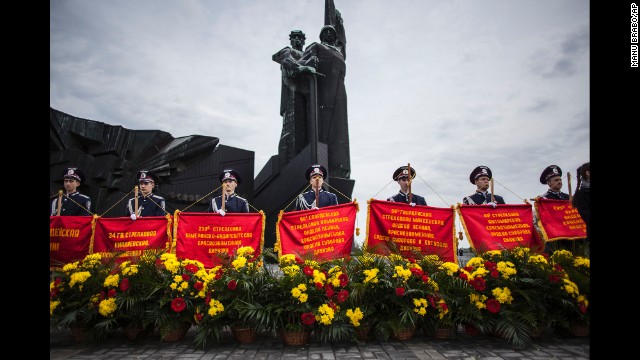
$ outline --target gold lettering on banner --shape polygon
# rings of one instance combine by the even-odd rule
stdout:
[[[137,238],[152,237],[156,237],[157,232],[154,230],[150,230],[152,231],[145,231],[123,232],[109,232],[108,234],[108,238],[111,239],[120,239]]]
[[[516,242],[524,242],[525,238],[519,235],[532,235],[532,225],[523,222],[519,212],[506,212],[504,213],[487,213],[483,215],[487,222],[486,228],[492,237],[501,238],[501,241],[505,243]]]
[[[422,245],[446,248],[450,246],[446,242],[434,241],[436,237],[433,226],[441,227],[445,225],[445,221],[441,219],[433,219],[433,212],[420,210],[391,209],[390,214],[384,214],[380,217],[384,220],[390,221],[390,227],[387,231],[386,236],[377,234],[373,236],[375,240],[388,241],[390,240],[399,245],[399,250],[403,252],[423,251]]]
[[[61,228],[50,228],[50,237],[71,237],[75,238],[79,237],[80,231],[79,229]]]
[[[119,257],[138,257],[142,255],[143,250],[130,250],[128,251],[118,252]],[[102,258],[111,258],[115,256],[115,253],[109,252],[99,252]]]
[[[59,249],[60,243],[50,243],[50,251],[59,251]]]
[[[340,211],[332,211],[324,213],[317,213],[301,216],[297,220],[301,223],[288,226],[290,230],[302,230],[302,236],[299,241],[303,244],[303,250],[308,251],[312,250],[314,255],[335,252],[334,244],[341,244],[345,242],[346,232],[339,226],[349,222],[349,216],[341,216]]]
[[[148,247],[149,245],[149,241],[147,240],[143,240],[141,241],[129,241],[117,242],[114,244],[114,248],[118,249],[119,248],[123,248],[141,246]]]
[[[242,243],[242,239],[253,238],[253,233],[244,231],[243,226],[218,226],[208,225],[206,226],[197,226],[196,232],[185,232],[183,236],[187,239],[196,239],[195,246],[208,247],[210,248],[206,251],[210,254],[227,251],[228,247],[240,246]]]

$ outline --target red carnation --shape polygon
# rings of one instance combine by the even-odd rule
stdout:
[[[405,293],[405,289],[401,287],[397,287],[395,291],[397,296],[401,296],[400,297],[404,295]]]
[[[422,275],[421,279],[424,283],[428,283],[429,279],[430,278],[426,275]]]
[[[486,305],[487,310],[491,313],[495,314],[499,312],[501,307],[500,304],[496,299],[492,298],[492,299],[487,300]]]
[[[342,290],[338,293],[337,297],[337,301],[340,303],[342,303],[347,300],[349,293],[347,290]]]
[[[326,292],[326,296],[329,298],[334,297],[332,296],[336,293],[331,285],[332,284],[327,284],[325,287]]]
[[[182,274],[182,277],[183,281],[187,282],[188,281],[189,281],[191,277],[187,274]]]
[[[300,258],[296,256],[295,258],[295,262],[299,265],[305,264],[304,263],[304,261]]]
[[[123,291],[123,292],[128,290],[129,286],[129,279],[127,278],[123,278],[119,285],[120,290]]]
[[[303,270],[305,274],[305,275],[309,276],[313,276],[313,269],[314,271],[313,267],[309,266],[305,266]]]
[[[498,278],[499,277],[499,273],[498,271],[494,269],[494,271],[493,269],[490,273],[490,276],[494,278]]]
[[[342,287],[346,287],[349,283],[349,279],[347,274],[345,273],[343,273],[339,275],[340,286]]]
[[[550,274],[548,278],[550,282],[554,283],[558,283],[560,280],[560,276],[558,275]]]
[[[411,268],[410,270],[412,274],[418,277],[421,277],[423,275],[423,271],[417,268]]]
[[[171,307],[173,311],[178,313],[181,312],[186,309],[186,303],[184,299],[182,298],[174,298],[171,303]]]
[[[448,309],[448,305],[444,302],[440,302],[442,303],[439,303],[440,308],[444,310],[445,311],[449,310]]]
[[[228,289],[232,291],[236,289],[237,285],[237,283],[235,279],[233,279],[229,281],[227,285]]]
[[[554,270],[561,272],[563,271],[563,269],[561,265],[559,264],[555,264],[554,266]]]
[[[203,289],[204,286],[202,282],[200,281],[199,281],[194,284],[194,288],[199,291]]]
[[[468,281],[468,277],[467,273],[462,273],[462,271],[459,275],[459,278],[464,279],[462,280]]]
[[[196,321],[200,322],[201,321],[203,317],[202,313],[196,313],[195,316]]]
[[[486,288],[486,281],[483,279],[485,278],[477,277],[471,281],[471,285],[473,286],[476,291],[484,291]]]
[[[107,295],[108,298],[111,298],[115,296],[116,294],[116,290],[114,289],[109,289]]]
[[[196,265],[192,264],[189,264],[185,265],[185,270],[186,270],[192,273],[196,273],[198,271],[198,267]]]
[[[310,312],[306,312],[308,313],[303,313],[301,316],[301,320],[304,325],[312,325],[314,324],[316,319],[314,314]]]
[[[322,289],[323,287],[322,283],[320,282],[316,282],[315,285],[317,289]]]
[[[579,306],[579,311],[583,314],[585,314],[587,310],[587,306],[583,303],[580,303]]]

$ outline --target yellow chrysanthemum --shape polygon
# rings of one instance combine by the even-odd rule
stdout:
[[[215,316],[223,312],[224,310],[224,306],[220,301],[213,299],[210,300],[208,314],[211,316]]]
[[[107,317],[112,317],[117,307],[116,303],[115,302],[115,298],[108,298],[110,299],[105,299],[100,302],[99,307],[99,313],[104,316]]]
[[[302,293],[302,291],[296,287],[291,290],[291,293],[294,298],[299,298]]]
[[[590,259],[582,257],[576,257],[574,260],[574,266],[577,267],[584,267],[588,269],[590,268]]]
[[[239,256],[247,257],[251,257],[254,253],[254,251],[253,247],[249,246],[245,246],[237,249],[236,254]]]
[[[283,267],[281,269],[285,276],[287,276],[292,277],[296,275],[301,271],[299,266],[297,265],[291,265]]]
[[[239,270],[243,268],[247,263],[247,259],[243,256],[239,256],[234,260],[232,262],[232,266],[235,268],[233,269]]]
[[[496,300],[502,304],[504,303],[511,304],[513,298],[509,289],[510,288],[505,287],[503,288],[495,288],[491,291]]]
[[[528,263],[533,264],[540,264],[544,265],[548,264],[548,261],[544,256],[540,255],[533,255],[528,258]]]
[[[456,272],[457,272],[459,268],[458,264],[451,262],[444,262],[446,263],[442,263],[439,267],[439,269],[444,270],[446,270],[447,275],[451,276]]]
[[[318,309],[318,315],[316,315],[316,320],[320,323],[324,325],[330,325],[335,315],[335,311],[331,307],[326,304],[322,304]]]
[[[354,309],[348,309],[347,308],[346,315],[350,320],[351,324],[355,327],[361,326],[360,325],[360,320],[363,319],[364,315],[358,306]]]
[[[52,317],[54,310],[55,310],[58,305],[59,307],[60,301],[55,300],[57,301],[50,301],[50,314]]]
[[[326,282],[326,275],[322,272],[316,269],[314,269],[313,272],[313,282],[322,284],[324,286]]]
[[[514,264],[512,262],[508,261],[501,261],[497,263],[497,269],[500,273],[502,277],[502,278],[507,279],[511,276],[516,275],[517,271]]]
[[[104,282],[103,286],[108,287],[118,287],[120,279],[119,276],[119,274],[114,274],[106,277]]]
[[[377,277],[379,270],[378,268],[372,268],[374,269],[364,270],[363,269],[363,273],[366,277],[363,281],[365,284],[370,282],[373,283],[378,283],[379,279]]]
[[[73,287],[75,284],[79,284],[79,289],[82,290],[82,285],[90,276],[91,278],[91,273],[87,271],[82,271],[71,274],[70,278],[69,287]]]

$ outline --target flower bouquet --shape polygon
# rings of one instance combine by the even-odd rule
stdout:
[[[147,314],[154,321],[160,332],[161,338],[165,341],[180,340],[194,323],[201,321],[205,315],[204,310],[200,306],[200,300],[206,297],[205,279],[209,275],[200,261],[187,259],[181,260],[177,259],[175,254],[164,253],[155,261],[157,282],[164,285],[159,294],[159,301],[150,304]]]
[[[140,257],[132,257],[118,265],[119,282],[116,297],[117,311],[115,317],[129,339],[134,340],[153,331],[155,324],[155,319],[149,318],[147,312],[151,304],[159,303],[161,297],[164,293],[165,284],[159,281],[156,266],[156,262],[164,251],[154,250],[146,250]]]
[[[117,306],[115,297],[119,279],[118,274],[111,274],[115,264],[112,259],[103,260],[100,253],[87,255],[83,260],[63,265],[61,272],[55,271],[52,275],[53,280],[50,284],[50,328],[69,328],[75,333],[78,340],[101,339],[105,338],[108,332],[116,328],[117,324],[114,317]]]
[[[551,256],[551,264],[557,272],[554,283],[556,284],[553,300],[552,322],[554,327],[561,335],[565,335],[569,332],[575,335],[584,335],[583,332],[588,332],[588,328],[590,324],[589,304],[590,288],[590,259],[579,256],[575,256],[570,252],[566,250],[557,250]],[[577,328],[580,328],[580,334],[576,334]]]
[[[531,278],[527,270],[529,255],[529,248],[516,248],[512,250],[491,250],[469,260],[465,267],[461,269],[460,277],[466,280],[470,286],[468,296],[469,304],[461,306],[460,313],[461,317],[484,333],[494,334],[506,340],[516,347],[523,347],[531,343],[531,336],[532,330],[540,321],[541,316],[544,312],[543,291],[544,293],[543,280]],[[540,264],[532,262],[533,269]]]
[[[406,258],[398,254],[388,254],[388,268],[381,275],[379,282],[385,290],[380,310],[381,318],[376,327],[377,333],[386,338],[391,336],[401,340],[405,340],[399,334],[408,332],[412,335],[416,328],[424,327],[431,321],[437,318],[439,309],[447,309],[444,301],[437,292],[437,285],[422,268],[418,262],[412,257]]]
[[[356,334],[356,339],[364,340],[368,339],[369,335],[376,327],[381,318],[382,313],[381,310],[384,305],[384,299],[386,292],[386,288],[382,286],[380,280],[388,270],[388,260],[386,257],[364,252],[359,247],[345,263],[350,279],[347,289],[350,294],[345,305],[348,309],[346,314]]]
[[[281,335],[286,343],[290,333],[299,334],[300,340],[299,344],[307,340],[310,333],[316,329],[320,341],[328,341],[347,338],[351,331],[347,323],[346,311],[342,313],[339,305],[348,298],[348,293],[345,288],[348,283],[348,277],[341,267],[332,262],[321,264],[312,260],[305,260],[293,254],[286,254],[279,258],[273,252],[265,252],[266,256],[274,257],[278,260],[279,268],[279,274],[271,275],[273,282],[268,295],[271,300],[265,307],[270,324],[270,328]]]
[[[207,337],[221,340],[221,327],[229,326],[239,342],[245,343],[253,341],[256,333],[268,329],[268,323],[257,309],[270,300],[264,296],[270,285],[268,279],[265,275],[262,260],[255,255],[255,250],[249,246],[237,248],[235,254],[219,253],[220,265],[211,270],[205,280],[206,300],[215,297],[213,309],[211,301],[203,304],[203,308],[208,309],[205,318],[199,323],[196,336],[196,343],[204,345]],[[217,312],[221,309],[224,309],[224,313]]]

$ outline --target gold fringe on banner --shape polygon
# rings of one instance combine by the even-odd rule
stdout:
[[[456,213],[459,217],[465,234],[468,241],[469,241],[471,248],[475,251],[476,251],[476,247],[471,238],[463,217],[461,211],[460,212],[461,203],[457,203],[456,207],[455,208]]]
[[[93,254],[94,247],[95,231],[96,223],[98,218],[101,216],[94,214],[93,217],[91,224],[91,232],[89,248],[89,254]]]

